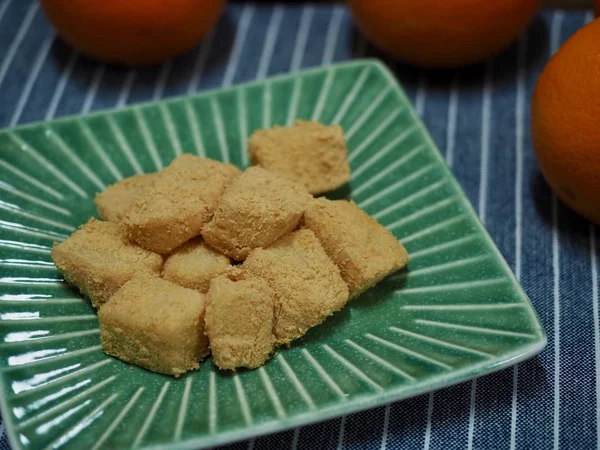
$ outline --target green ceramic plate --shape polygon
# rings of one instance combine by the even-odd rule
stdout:
[[[119,110],[31,125],[0,132],[0,402],[8,434],[15,448],[32,449],[61,448],[195,448],[208,446],[317,421],[419,394],[498,370],[538,353],[545,345],[545,335],[531,304],[478,219],[392,74],[378,62],[363,61],[303,72],[230,89]],[[296,117],[341,124],[346,132],[353,174],[349,189],[334,195],[350,197],[387,227],[405,244],[412,256],[408,271],[392,276],[356,300],[259,369],[232,374],[218,372],[209,360],[198,371],[178,380],[152,373],[105,356],[99,344],[98,322],[92,307],[64,282],[51,263],[50,248],[94,214],[93,194],[125,176],[159,170],[183,151],[247,166],[246,138],[255,129],[292,122]]]

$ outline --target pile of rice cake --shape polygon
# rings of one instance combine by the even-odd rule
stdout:
[[[351,176],[341,127],[298,121],[295,126],[256,131],[248,142],[248,149],[253,165],[242,172],[233,165],[187,154],[178,157],[160,173],[137,175],[120,181],[96,196],[95,202],[101,221],[92,218],[63,242],[55,244],[51,256],[66,280],[79,288],[98,310],[102,347],[107,354],[152,371],[177,376],[199,367],[200,361],[210,354],[219,369],[256,368],[265,363],[278,346],[285,346],[344,307],[346,303],[408,263],[408,254],[394,236],[353,202],[312,197],[345,185]]]

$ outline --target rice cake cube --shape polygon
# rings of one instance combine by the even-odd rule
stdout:
[[[163,260],[161,256],[137,246],[126,239],[120,231],[118,223],[99,221],[92,218],[63,242],[55,244],[52,250],[52,258],[56,266],[68,282],[78,287],[80,291],[90,299],[93,306],[97,308],[104,303],[123,285],[137,273],[147,273],[159,276],[162,270]]]
[[[389,231],[373,218],[359,208],[355,203],[344,200],[330,200],[323,198],[311,200],[305,212],[303,219],[303,226],[313,231],[329,256],[337,265],[350,290],[350,297],[354,298],[383,279],[388,275],[405,267],[409,260],[408,253],[398,240]]]
[[[234,369],[239,367],[254,368],[261,366],[269,357],[274,350],[275,338],[273,334],[273,324],[275,296],[265,281],[258,278],[246,278],[239,270],[237,275],[232,274],[218,277],[212,280],[208,296],[208,301],[206,315],[206,333],[209,339],[214,363],[221,369]]]
[[[188,241],[177,248],[166,258],[163,269],[163,278],[180,285],[188,288],[197,290],[203,293],[207,293],[212,279],[226,272],[232,268],[230,259],[226,256],[216,251],[207,245],[200,236]]]
[[[225,187],[241,172],[236,167],[212,160],[185,154],[176,159],[158,175],[153,185],[137,197],[121,224],[126,236],[139,245],[160,254],[167,254],[177,247],[191,238],[199,235],[204,225],[210,221]]]
[[[240,176],[233,181],[226,190],[212,219],[204,228],[202,234],[208,244],[223,253],[237,260],[244,260],[252,249],[267,246],[298,226],[306,205],[311,197],[304,187],[293,183],[260,167],[250,167]]]
[[[149,370],[177,377],[188,371],[199,368],[199,361],[209,354],[209,343],[204,331],[204,320],[206,305],[205,296],[197,291],[185,288],[165,280],[146,274],[141,274],[131,279],[105,304],[100,308],[98,315],[100,323],[101,341],[105,353]]]
[[[243,264],[243,270],[250,275],[264,279],[275,293],[276,297],[274,332],[278,345],[287,344],[305,334],[308,329],[321,323],[329,316],[343,307],[349,298],[348,288],[341,276],[338,268],[331,260],[312,231],[308,230],[299,230],[283,237],[267,248],[254,250]]]
[[[319,123],[297,120],[294,126],[283,127],[277,126],[271,129],[258,130],[249,139],[248,151],[252,162],[293,181],[306,186],[311,194],[319,194],[334,190],[347,183],[350,179],[350,169],[347,159],[348,151],[345,142],[342,128],[337,125],[326,126]]]
[[[96,194],[94,202],[100,217],[104,220],[118,223],[122,220],[137,197],[152,185],[156,179],[157,174],[146,174],[136,175],[122,180],[110,186],[104,191]]]

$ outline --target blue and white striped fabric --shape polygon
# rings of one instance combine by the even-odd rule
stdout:
[[[528,292],[548,333],[549,345],[540,356],[507,370],[430,394],[349,416],[236,444],[230,448],[351,449],[569,449],[584,450],[598,448],[600,398],[598,297],[597,232],[592,225],[569,211],[554,197],[541,176],[532,153],[529,131],[529,104],[537,76],[550,56],[567,38],[593,16],[588,13],[543,12],[516,45],[486,64],[456,72],[427,72],[391,64],[455,174],[500,249]],[[0,0],[0,127],[183,94],[357,57],[379,56],[354,30],[348,10],[342,5],[232,4],[212,34],[195,50],[155,68],[138,70],[108,67],[86,59],[58,40],[34,0]],[[9,449],[1,424],[0,450]]]

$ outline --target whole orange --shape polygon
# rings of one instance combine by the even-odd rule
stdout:
[[[348,0],[356,23],[363,33],[377,46],[391,55],[416,65],[426,67],[452,68],[481,61],[504,49],[523,31],[538,9],[540,0]]]
[[[41,0],[42,6],[50,21],[65,40],[84,53],[110,63],[127,64],[151,64],[170,57],[189,49],[202,39],[216,21],[226,0]]]
[[[548,63],[539,78],[534,93],[532,104],[532,135],[536,156],[545,178],[563,202],[592,221],[600,223],[600,19],[596,19],[579,30],[561,47]]]

